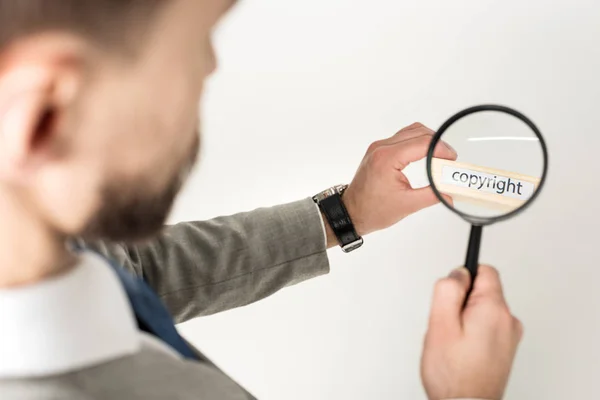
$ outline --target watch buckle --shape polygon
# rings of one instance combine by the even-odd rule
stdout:
[[[342,252],[348,253],[354,250],[355,250],[363,245],[364,241],[362,237],[359,238],[359,239],[344,246],[341,246],[341,249],[344,251]]]

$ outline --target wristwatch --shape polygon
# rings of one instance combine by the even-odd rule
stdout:
[[[363,243],[363,238],[358,235],[348,212],[342,200],[343,193],[347,189],[348,185],[336,185],[314,196],[313,199],[325,216],[340,245],[341,248],[346,254],[361,247]]]

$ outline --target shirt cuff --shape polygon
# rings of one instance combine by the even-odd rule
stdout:
[[[318,204],[315,203],[315,206],[319,215],[320,219],[323,236],[324,244],[325,242],[325,246],[327,249],[327,233],[325,224],[324,217],[318,205]]]

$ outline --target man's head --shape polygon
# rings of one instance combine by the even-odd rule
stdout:
[[[210,38],[212,29],[231,4],[231,0],[0,0],[0,194],[42,222],[49,229],[66,236],[72,235],[119,240],[148,236],[162,226],[182,183],[195,160],[199,145],[198,107],[204,79],[216,68]]]

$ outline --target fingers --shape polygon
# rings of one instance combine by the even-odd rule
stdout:
[[[456,333],[461,331],[461,315],[465,297],[470,285],[470,275],[466,268],[462,267],[452,271],[448,277],[438,281],[435,287],[430,316],[430,328],[435,327],[434,331],[439,329],[441,334],[446,334],[452,332]]]
[[[428,135],[422,135],[417,137],[378,147],[372,155],[378,154],[380,158],[393,163],[394,167],[400,170],[404,169],[408,164],[418,161],[426,157],[432,138]],[[441,141],[435,147],[433,157],[454,160],[457,158],[456,151]]]
[[[517,318],[512,315],[507,304],[504,296],[502,284],[497,270],[490,266],[480,264],[474,284],[473,290],[467,303],[467,307],[474,311],[479,310],[474,314],[470,314],[470,323],[473,323],[473,317],[477,314],[480,327],[483,320],[488,325],[500,324],[510,331],[514,346],[521,341],[523,334],[523,325]]]
[[[410,163],[421,160],[427,155],[434,134],[432,130],[419,123],[416,123],[396,133],[393,137],[373,143],[368,149],[366,158],[368,165],[379,171],[390,171],[385,174],[377,174],[386,177],[397,177],[397,173],[405,169]],[[403,181],[401,202],[397,204],[402,210],[401,216],[406,216],[439,203],[439,200],[431,187],[412,189],[405,176],[401,176]],[[439,141],[434,149],[433,157],[454,160],[458,157],[455,150],[443,141]],[[451,197],[443,196],[447,203],[453,205]]]
[[[386,139],[380,140],[373,143],[371,145],[368,149],[367,153],[370,153],[379,148],[384,146],[388,146],[396,144],[412,139],[423,136],[428,137],[430,141],[435,133],[434,131],[420,123],[415,123],[405,128],[404,128],[392,136]]]
[[[434,131],[420,123],[415,123],[405,128],[404,128],[389,138],[378,142],[382,145],[388,145],[407,140],[422,136],[428,136],[432,138],[435,133]]]
[[[481,299],[490,299],[506,304],[501,281],[497,270],[491,266],[481,265],[478,270],[477,276],[474,282],[473,290],[469,300],[478,301]]]
[[[454,207],[454,202],[452,197],[445,194],[441,194],[445,201],[452,207]]]
[[[435,132],[423,124],[419,122],[416,122],[406,127],[401,129],[400,131],[395,134],[398,135],[415,130],[420,129],[425,129],[429,131],[433,134]]]

